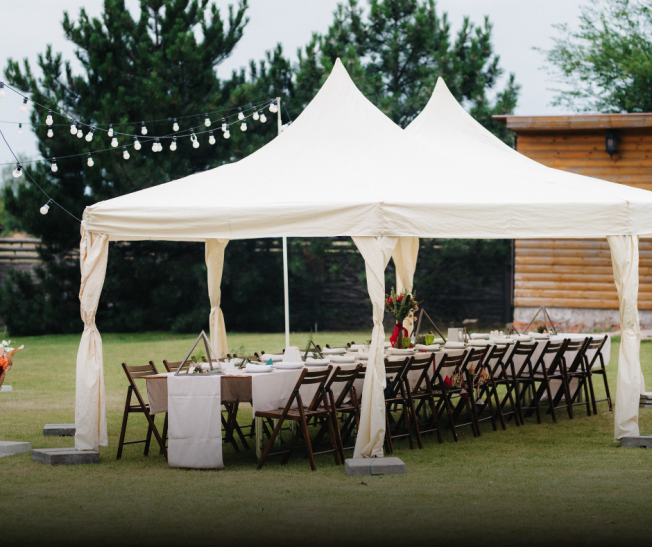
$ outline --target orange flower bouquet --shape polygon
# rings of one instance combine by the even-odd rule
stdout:
[[[6,375],[7,371],[12,367],[13,363],[13,356],[25,347],[22,345],[18,348],[13,348],[9,347],[12,341],[5,341],[3,340],[0,346],[0,388],[4,382]]]

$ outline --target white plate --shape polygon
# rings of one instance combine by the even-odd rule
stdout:
[[[278,369],[300,369],[304,367],[304,363],[288,363],[280,362],[273,365]]]
[[[319,359],[307,358],[305,362],[306,367],[307,366],[326,366],[331,363],[331,359],[327,358],[328,359]]]
[[[264,354],[259,357],[259,361],[265,363],[267,363],[271,358],[273,362],[278,362],[282,361],[284,356],[281,354]]]
[[[441,349],[441,346],[438,344],[428,345],[416,344],[415,346],[415,350],[420,351],[426,351],[430,352],[437,351]]]
[[[411,355],[415,353],[415,352],[414,348],[407,348],[403,349],[395,348],[388,348],[387,351],[390,355]]]
[[[355,355],[355,359],[365,361],[367,361],[369,357],[369,354],[367,353],[359,353]]]
[[[274,366],[261,365],[251,364],[247,364],[245,368],[246,372],[249,373],[259,373],[270,372],[274,370]]]
[[[351,364],[355,362],[355,356],[333,356],[330,358],[331,362],[336,363],[344,364],[351,363]]]
[[[365,345],[363,344],[353,344],[350,346],[350,350],[356,351],[360,349],[365,349]]]
[[[334,355],[343,354],[347,352],[347,349],[342,347],[343,348],[326,348],[322,349],[322,354],[325,355]]]

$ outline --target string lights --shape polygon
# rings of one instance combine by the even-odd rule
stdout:
[[[42,215],[46,215],[48,213],[49,209],[49,205],[52,201],[50,198],[47,203],[40,208],[40,212]]]
[[[21,93],[0,81],[0,98],[4,98],[8,89],[21,96],[20,112],[26,112],[28,103],[33,102],[34,107],[46,110],[47,114],[43,123],[31,123],[32,126],[47,126],[46,136],[53,139],[55,126],[66,125],[55,123],[54,115],[64,116],[69,126],[70,134],[89,143],[93,141],[97,130],[105,134],[111,139],[109,148],[65,156],[67,158],[86,156],[86,163],[88,167],[94,166],[94,154],[108,152],[120,146],[119,137],[133,138],[133,144],[122,145],[122,155],[124,160],[131,158],[128,149],[131,145],[137,151],[142,150],[142,144],[136,135],[116,131],[116,127],[138,124],[140,128],[140,134],[144,136],[148,135],[148,124],[156,122],[161,122],[166,120],[142,120],[138,122],[122,122],[118,124],[87,124],[51,109],[32,101]],[[216,112],[222,113],[225,117],[218,118],[224,139],[230,139],[230,126],[237,122],[242,133],[249,129],[248,117],[256,122],[265,123],[266,119],[263,109],[268,106],[273,113],[278,111],[276,99],[269,99],[244,107],[235,107]],[[201,143],[199,137],[207,133],[207,143],[214,146],[217,142],[213,129],[209,129],[216,121],[209,111],[202,114],[193,114],[176,118],[167,118],[168,122],[172,121],[172,131],[177,134],[180,130],[179,119],[199,118],[200,126],[189,127],[181,132],[181,136],[189,136],[193,148],[198,149]],[[170,139],[169,151],[176,152],[179,145],[176,136],[168,135],[148,136],[145,140],[152,140],[152,152],[163,152],[161,140]],[[28,160],[31,162],[47,161],[53,173],[58,172],[57,158]],[[23,168],[19,161],[12,175],[17,178],[22,176]],[[18,133],[22,134],[24,129],[22,122],[18,124]]]

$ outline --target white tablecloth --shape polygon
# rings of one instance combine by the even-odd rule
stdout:
[[[168,395],[168,464],[172,467],[195,468],[223,468],[222,447],[221,402],[221,377],[212,375],[185,375],[181,376],[169,375],[167,379]]]

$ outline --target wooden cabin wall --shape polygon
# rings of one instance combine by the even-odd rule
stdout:
[[[606,239],[579,239],[517,240],[515,251],[514,305],[518,307],[544,306],[570,308],[619,309],[618,300],[613,278],[610,250]],[[547,166],[571,172],[645,189],[652,190],[652,128],[613,130],[618,137],[618,153],[610,157],[605,151],[606,127],[588,130],[568,131],[518,131],[517,151]],[[652,239],[641,239],[639,247],[640,257],[639,310],[652,310]]]

